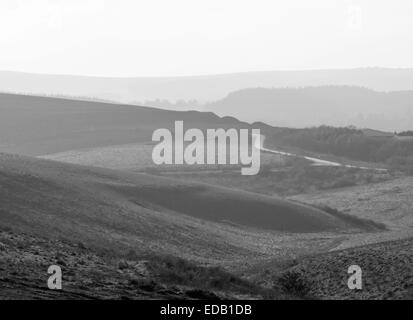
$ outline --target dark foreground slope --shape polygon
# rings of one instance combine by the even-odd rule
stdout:
[[[7,94],[0,94],[0,152],[17,153],[27,155],[41,155],[83,148],[151,141],[153,131],[160,128],[166,128],[173,129],[175,121],[183,121],[185,128],[214,128],[241,127],[246,125],[232,118],[221,118],[209,112],[188,111],[184,112],[170,111],[154,108],[96,102],[30,96]]]
[[[353,248],[341,251],[306,258],[298,262],[298,264],[289,270],[289,272],[298,273],[311,284],[309,293],[313,296],[326,299],[413,299],[413,238],[404,240],[388,242]],[[362,290],[349,290],[347,283],[350,275],[347,271],[350,265],[357,265],[361,267],[363,284]]]
[[[18,234],[9,231],[5,231],[0,227],[0,300],[7,299],[171,299],[212,299],[259,298],[268,297],[280,299],[289,297],[278,291],[265,289],[227,272],[220,268],[205,267],[180,259],[171,256],[151,255],[140,256],[132,251],[125,256],[86,247],[80,242],[75,243],[62,240],[54,240],[22,233]],[[59,265],[62,270],[62,290],[49,290],[47,282],[50,275],[46,272],[51,265]]]
[[[259,284],[271,287],[279,287],[283,292],[305,297],[321,299],[387,299],[391,300],[398,299],[413,299],[413,237],[401,240],[384,242],[313,255],[292,260],[281,261],[277,260],[264,264],[259,264],[248,271]],[[348,284],[348,280],[353,273],[348,272],[350,266],[359,266],[361,270],[362,289],[350,290]]]

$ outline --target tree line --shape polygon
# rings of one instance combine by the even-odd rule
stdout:
[[[296,147],[301,149],[319,153],[328,154],[345,157],[350,159],[371,162],[379,162],[386,163],[392,166],[413,172],[413,139],[400,139],[390,136],[376,136],[366,135],[362,130],[351,127],[345,127],[339,128],[327,126],[322,126],[318,127],[301,129],[290,129],[278,130],[271,136],[271,140],[275,145]],[[405,132],[404,136],[410,135]]]

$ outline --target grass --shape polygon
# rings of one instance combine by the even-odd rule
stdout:
[[[284,272],[281,277],[281,283],[287,292],[295,292],[300,295],[313,296],[323,299],[413,299],[413,294],[411,290],[413,276],[411,247],[413,239],[405,239],[405,240],[385,242],[322,254],[305,257],[296,261],[295,265]],[[349,276],[348,267],[355,264],[361,266],[363,273],[363,290],[349,290],[347,284]]]
[[[334,208],[332,208],[326,205],[315,205],[315,207],[343,220],[347,221],[352,224],[354,225],[358,225],[365,230],[372,231],[384,231],[388,230],[385,224],[383,223],[377,222],[370,219],[362,218],[343,213],[338,210]]]
[[[269,299],[285,299],[289,295],[284,295],[275,289],[264,288],[256,284],[231,273],[220,267],[202,266],[184,259],[170,255],[164,255],[162,256],[156,255],[147,257],[149,261],[149,269],[156,280],[164,283],[190,287],[205,291],[214,291],[238,294],[249,296],[258,296]]]
[[[303,273],[293,270],[283,273],[276,281],[275,287],[281,287],[284,292],[303,298],[308,298],[310,294],[312,288],[314,284]]]
[[[242,176],[237,172],[211,172],[207,175],[200,172],[195,172],[183,174],[177,173],[169,176],[187,181],[194,181],[254,192],[268,195],[289,196],[306,193],[344,188],[378,183],[389,180],[394,178],[393,174],[353,168],[339,167],[323,167],[311,166],[304,162],[292,159],[287,161],[287,165],[277,167],[262,165],[259,175],[253,176]]]
[[[205,292],[218,292],[226,294],[237,294],[249,297],[259,296],[260,298],[271,299],[290,299],[295,297],[295,293],[287,292],[284,293],[276,287],[272,288],[265,288],[251,281],[244,279],[239,276],[232,273],[219,266],[208,266],[176,256],[167,254],[163,255],[156,253],[139,253],[131,248],[125,251],[103,250],[95,250],[96,254],[109,263],[117,265],[118,270],[126,271],[133,268],[135,263],[144,261],[147,267],[151,277],[145,279],[141,278],[135,278],[130,280],[132,284],[142,289],[153,291],[157,290],[160,283],[190,288]]]

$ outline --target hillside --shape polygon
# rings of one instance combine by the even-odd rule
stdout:
[[[240,241],[239,228],[219,223],[224,221],[243,226],[241,235],[259,236],[253,229],[296,232],[309,232],[335,230],[346,230],[347,224],[340,219],[318,210],[276,199],[245,192],[238,192],[206,185],[182,182],[148,175],[71,165],[50,161],[3,154],[0,159],[1,197],[3,199],[1,209],[1,225],[25,232],[29,231],[48,235],[74,238],[99,246],[109,245],[115,248],[136,247],[144,251],[150,249],[185,254],[224,258],[229,258],[228,252],[241,253],[250,245],[247,240]],[[254,219],[247,218],[254,214]]]
[[[220,187],[187,179],[178,180],[162,176],[149,174],[151,145],[147,144],[154,129],[172,126],[175,120],[184,120],[186,125],[202,128],[250,126],[230,117],[220,118],[212,113],[167,111],[159,109],[115,104],[4,94],[0,98],[0,254],[0,298],[85,299],[105,298],[126,299],[259,298],[282,298],[296,296],[295,292],[282,292],[277,288],[269,288],[250,279],[250,274],[242,273],[252,266],[275,260],[282,262],[362,244],[411,236],[409,216],[391,203],[393,196],[381,197],[382,188],[367,201],[356,198],[370,189],[357,189],[341,203],[341,194],[335,199],[332,193],[320,201],[298,196],[291,201],[257,193],[259,188],[237,188],[241,184],[247,185],[237,171],[237,180],[230,184],[218,183]],[[57,293],[45,289],[45,271],[50,264],[63,265],[65,290]],[[296,133],[293,129],[271,127],[261,123],[256,125],[264,129],[270,143],[273,138]],[[271,191],[273,176],[265,171],[255,177],[257,185]],[[55,154],[47,158],[87,165],[78,165],[7,153],[1,151],[13,151],[29,155]],[[390,188],[397,196],[398,206],[409,197],[411,182],[406,180],[406,192]],[[371,203],[379,195],[388,205],[376,215]],[[277,166],[280,159],[269,154],[262,154],[263,164]],[[215,168],[192,169],[225,179],[224,174]],[[328,254],[315,264],[328,275]],[[327,287],[318,296],[337,296],[333,287]],[[348,210],[347,205],[356,203],[360,210]],[[268,189],[263,182],[263,176],[267,177]],[[141,168],[147,173],[132,172]],[[387,250],[389,262],[393,257]],[[387,216],[393,210],[396,216]]]
[[[56,300],[69,299],[115,299],[119,300],[142,299],[224,299],[249,298],[262,299],[264,294],[279,299],[289,297],[274,290],[265,290],[252,283],[227,272],[220,268],[203,267],[187,261],[170,256],[154,255],[139,255],[132,250],[125,256],[109,251],[95,250],[86,246],[81,242],[73,242],[30,235],[23,233],[18,234],[8,231],[3,231],[0,225],[0,300],[29,299],[52,299]],[[48,275],[47,270],[51,264],[59,265],[62,269],[63,279],[62,290],[49,290],[47,286]],[[188,278],[189,273],[194,276]]]
[[[413,248],[413,238],[404,240],[391,242],[386,242],[369,246],[358,247],[346,250],[335,252],[330,254],[303,259],[293,270],[304,270],[307,277],[313,281],[314,285],[310,293],[316,297],[332,299],[413,299]],[[346,269],[353,264],[359,265],[362,269],[364,276],[364,290],[358,291],[350,291],[347,286],[348,274]]]
[[[413,206],[412,192],[413,194],[413,177],[407,176],[383,182],[334,190],[326,190],[322,192],[318,192],[292,196],[291,199],[299,202],[311,204],[324,204],[329,206],[333,206],[339,210],[361,218],[371,219],[375,221],[385,223],[389,229],[394,231],[400,236],[407,234],[413,236],[411,227],[413,226],[413,218],[411,214],[411,209]],[[385,237],[382,233],[381,238]]]
[[[378,167],[386,167],[403,171],[408,174],[412,174],[413,152],[413,140],[409,137],[401,137],[370,130],[362,130],[352,127],[341,127],[322,126],[301,129],[279,128],[266,128],[262,131],[266,138],[265,142],[270,147],[299,154],[334,160],[333,158],[364,162],[364,167],[371,167],[371,165]]]
[[[90,147],[97,147],[120,144],[151,141],[152,132],[159,128],[173,128],[174,120],[182,120],[186,126],[200,128],[233,127],[246,126],[233,118],[221,118],[212,113],[192,111],[180,112],[144,107],[97,102],[30,96],[7,94],[0,94],[0,152],[17,153],[27,155],[40,155]]]
[[[269,286],[280,286],[287,292],[318,299],[385,300],[405,299],[413,300],[413,246],[413,238],[384,242],[320,254],[310,256],[299,259],[287,261],[274,261],[257,266],[251,271],[261,284],[265,283]],[[359,265],[362,271],[362,290],[350,290],[347,283],[350,276],[347,269],[352,265]]]
[[[1,209],[1,224],[8,227],[55,235],[75,237],[99,244],[110,241],[115,246],[119,247],[139,245],[142,250],[157,247],[161,250],[176,251],[179,246],[171,243],[186,243],[186,237],[192,238],[194,247],[206,242],[204,250],[224,243],[217,239],[216,223],[229,223],[237,225],[246,231],[256,229],[289,232],[316,232],[342,230],[351,227],[351,223],[322,211],[305,206],[270,197],[206,185],[187,182],[179,182],[171,179],[141,174],[73,165],[12,155],[2,154],[0,160],[1,198],[3,199]],[[227,239],[221,250],[227,246],[242,249],[235,241]],[[145,239],[148,241],[145,245],[141,242]]]
[[[290,88],[253,88],[232,92],[224,98],[206,106],[205,110],[212,111],[220,115],[233,116],[241,120],[256,121],[263,121],[271,125],[290,127],[304,127],[324,125],[339,126],[347,126],[352,125],[362,128],[370,128],[382,130],[394,131],[407,130],[413,127],[413,112],[412,108],[413,98],[413,91],[380,92],[360,87],[338,86],[320,86],[318,87]]]
[[[171,179],[142,174],[68,164],[16,155],[0,154],[0,195],[2,202],[0,209],[0,281],[2,288],[0,298],[84,299],[105,298],[168,298],[172,299],[260,297],[264,294],[279,298],[293,295],[262,288],[255,284],[216,268],[212,269],[178,259],[183,258],[199,263],[223,267],[250,265],[260,260],[281,259],[323,251],[337,246],[351,232],[373,231],[375,225],[362,220],[328,213],[312,207],[275,198],[197,183],[175,181]],[[51,263],[63,266],[65,277],[65,289],[61,292],[50,292],[45,287],[45,271]],[[194,278],[187,278],[188,273],[194,274]]]

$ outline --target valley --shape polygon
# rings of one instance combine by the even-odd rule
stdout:
[[[85,299],[192,299],[259,298],[284,299],[313,297],[319,299],[329,298],[346,299],[354,298],[411,297],[411,253],[409,242],[413,235],[413,222],[411,197],[413,182],[404,172],[392,169],[381,170],[380,163],[355,164],[351,159],[302,150],[296,154],[277,150],[277,137],[290,137],[290,129],[270,127],[264,124],[248,124],[229,117],[219,117],[211,113],[166,111],[159,109],[123,105],[15,95],[0,95],[1,130],[0,163],[0,298]],[[261,170],[257,176],[241,176],[239,165],[155,165],[152,160],[153,143],[150,139],[155,128],[171,128],[175,120],[184,120],[188,127],[215,128],[261,128],[267,138],[261,154]],[[345,290],[346,266],[358,256],[366,262],[368,285],[363,293],[357,296]],[[335,279],[320,287],[312,285],[311,290],[296,292],[280,280],[299,269],[306,279]],[[47,266],[55,263],[63,265],[66,288],[60,293],[47,291],[45,279]],[[394,263],[394,270],[402,270],[403,280],[394,275],[378,290],[380,279],[388,272],[379,267],[384,263]],[[325,165],[311,165],[319,160]],[[390,283],[398,283],[397,288],[392,288]]]

